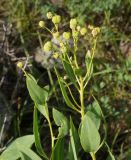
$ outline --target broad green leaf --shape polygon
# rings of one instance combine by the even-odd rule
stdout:
[[[33,130],[35,138],[35,145],[38,152],[41,156],[48,160],[48,158],[44,151],[43,147],[42,147],[39,133],[38,118],[37,109],[38,108],[34,107],[34,111],[33,122]]]
[[[22,154],[21,159],[22,160],[32,160],[28,155],[23,152],[21,152],[21,156]]]
[[[38,104],[35,104],[35,105],[41,114],[43,114],[47,120],[49,117],[49,113],[48,108],[46,102],[44,102],[46,103],[42,105]]]
[[[27,155],[28,155],[29,158],[37,160],[41,160],[41,158],[34,152],[30,149],[32,145],[34,142],[34,136],[32,135],[29,135],[25,136],[18,138],[12,142],[2,154],[1,153],[0,160],[16,160],[20,158],[23,158],[23,156],[21,152],[22,152]]]
[[[74,71],[67,56],[65,55],[64,59],[65,58],[64,60],[63,58],[63,64],[66,72],[72,83],[77,87],[76,79]]]
[[[98,150],[100,143],[100,136],[98,131],[95,125],[92,120],[88,115],[89,114],[85,114],[85,116],[83,117],[80,129],[80,141],[82,146],[85,151],[89,153],[90,152],[94,152]]]
[[[97,129],[99,129],[101,121],[101,109],[98,103],[96,102],[93,103],[93,104],[87,107],[87,111],[86,114],[91,118],[95,125],[96,125]]]
[[[56,143],[53,150],[51,158],[51,160],[64,160],[65,156],[64,158],[64,138],[59,138]]]
[[[63,137],[66,135],[67,135],[69,129],[68,128],[68,121],[66,117],[60,112],[57,110],[53,108],[53,118],[57,126],[59,126],[59,132],[58,137],[62,138]]]
[[[37,156],[39,155],[34,154],[36,153],[31,150],[27,148],[26,151],[21,151],[21,155],[23,156],[24,160],[43,160],[39,157]]]
[[[70,141],[69,145],[68,158],[71,160],[77,160],[77,155],[79,151],[80,147],[80,141],[78,133],[75,127],[71,118],[70,119]]]
[[[43,105],[47,100],[48,96],[48,92],[47,89],[41,88],[37,83],[33,76],[29,74],[26,74],[26,82],[29,93],[32,99],[35,103]]]

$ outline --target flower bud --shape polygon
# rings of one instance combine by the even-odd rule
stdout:
[[[39,21],[39,27],[43,28],[45,26],[45,22],[43,21]]]
[[[47,18],[50,19],[52,19],[53,16],[51,12],[48,12],[47,14]]]
[[[66,53],[67,51],[67,50],[66,46],[61,47],[60,49],[62,53]]]
[[[91,58],[91,51],[89,49],[87,52],[87,57],[90,58]]]
[[[80,31],[81,27],[79,26],[77,26],[77,31]]]
[[[71,19],[70,22],[70,27],[71,29],[75,29],[75,28],[77,24],[77,20],[74,18],[75,19]]]
[[[91,25],[88,25],[88,28],[91,30],[95,28]]]
[[[58,39],[60,35],[60,33],[59,32],[55,32],[54,34],[53,32],[53,37],[56,39]]]
[[[57,15],[56,15],[52,17],[52,22],[55,24],[59,24],[61,20],[61,16]]]
[[[100,29],[101,28],[97,27],[93,29],[92,32],[93,37],[96,37],[100,31]]]
[[[84,36],[87,32],[87,30],[84,26],[80,31],[81,35],[83,35]]]
[[[64,47],[64,43],[61,42],[60,45],[60,47]]]
[[[79,32],[78,31],[74,31],[72,32],[73,38],[78,38]]]
[[[71,35],[70,32],[65,32],[63,33],[63,37],[65,40],[69,40]]]
[[[56,53],[53,53],[53,58],[57,59],[59,57],[59,53],[58,52],[54,52]]]
[[[19,61],[17,64],[17,67],[21,69],[23,67],[23,63]]]
[[[51,41],[47,41],[44,46],[44,48],[43,48],[45,52],[47,52],[51,51],[52,47],[52,45]]]
[[[62,78],[65,80],[69,79],[68,78],[68,76],[66,75]]]

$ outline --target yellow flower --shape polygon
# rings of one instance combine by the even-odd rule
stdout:
[[[74,30],[72,33],[73,37],[74,38],[78,38],[79,32]]]
[[[55,32],[54,34],[53,32],[53,37],[56,39],[58,39],[60,35],[60,33],[59,32]]]
[[[77,20],[74,18],[75,19],[71,19],[70,22],[70,27],[71,29],[75,29],[75,28],[77,24]]]
[[[77,26],[77,31],[80,31],[81,27],[79,26]]]
[[[80,31],[81,35],[85,35],[87,32],[87,30],[84,26]]]
[[[57,52],[56,51],[53,55],[53,56],[56,60],[59,56],[59,53]]]
[[[50,19],[52,19],[53,16],[51,12],[48,12],[47,14],[47,18]]]
[[[17,67],[21,69],[23,67],[23,63],[19,61],[17,64]]]
[[[95,37],[99,34],[100,30],[100,29],[101,28],[97,27],[93,29],[91,33],[92,33],[93,37]]]
[[[57,15],[56,15],[52,17],[52,22],[55,24],[59,24],[61,20],[61,16]]]
[[[67,40],[69,40],[71,35],[70,32],[64,32],[63,34],[63,38]]]
[[[42,29],[45,25],[45,22],[43,21],[39,21],[39,25]]]
[[[48,52],[52,50],[52,45],[51,41],[47,41],[44,46],[43,48],[45,52]]]

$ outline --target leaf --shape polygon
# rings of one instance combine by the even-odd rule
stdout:
[[[91,75],[93,74],[93,67],[92,58],[88,57],[88,54],[86,54],[85,60],[87,72],[88,72],[88,78],[92,76]]]
[[[43,160],[35,154],[36,153],[31,150],[27,148],[26,151],[21,151],[21,155],[23,156],[24,160],[35,160],[33,159],[38,160]]]
[[[63,160],[65,158],[64,155],[64,138],[59,138],[56,143],[53,150],[51,158],[51,160]]]
[[[109,151],[109,154],[106,160],[115,160],[115,158],[113,154]]]
[[[49,117],[49,113],[48,108],[46,102],[44,105],[36,104],[35,105],[41,114],[43,114],[47,120]]]
[[[25,136],[18,138],[12,142],[2,154],[1,153],[0,160],[15,160],[20,158],[24,158],[23,157],[22,153],[27,154],[30,159],[41,160],[42,160],[37,154],[33,152],[30,148],[34,142],[34,136],[32,135],[29,135]]]
[[[61,138],[65,136],[66,135],[67,135],[69,129],[68,128],[68,121],[66,117],[60,112],[57,110],[53,108],[53,118],[57,126],[59,126],[59,132],[58,137],[62,137]]]
[[[67,105],[71,108],[75,110],[76,110],[76,108],[70,100],[68,96],[65,88],[63,82],[59,79],[58,79],[61,90],[62,94]]]
[[[78,133],[75,127],[71,118],[70,119],[70,141],[68,154],[68,158],[71,160],[77,160],[77,155],[79,151],[80,147],[80,141]]]
[[[33,131],[35,138],[35,145],[38,152],[41,156],[48,160],[48,158],[44,151],[44,150],[41,144],[39,132],[38,123],[38,118],[37,109],[38,108],[34,107],[34,111],[33,122]]]
[[[63,64],[66,72],[72,83],[77,87],[76,79],[74,71],[70,63],[69,58],[65,55],[64,59],[65,58],[64,60],[63,58]]]
[[[97,129],[99,129],[101,121],[101,109],[98,103],[96,102],[95,101],[92,105],[88,106],[86,114],[91,118],[95,125],[96,125]]]
[[[82,146],[85,151],[89,153],[90,152],[94,152],[98,150],[100,143],[100,136],[98,131],[95,125],[92,120],[88,115],[89,114],[85,114],[85,116],[83,117],[80,129],[80,141]]]
[[[29,74],[26,74],[26,82],[29,93],[32,99],[35,103],[43,105],[47,100],[48,96],[48,92],[47,89],[41,88],[37,83],[33,76]]]
[[[59,75],[58,71],[56,69],[55,67],[55,69],[57,76],[60,87],[61,91],[65,101],[68,106],[69,107],[77,111],[78,111],[71,101],[70,100],[68,96],[63,82],[62,83],[63,80]]]

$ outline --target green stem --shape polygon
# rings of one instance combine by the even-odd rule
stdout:
[[[81,115],[83,119],[84,113],[84,91],[83,80],[81,76],[80,81],[80,95],[81,109]]]
[[[90,154],[92,158],[92,160],[96,160],[96,157],[94,153],[92,151]]]
[[[51,140],[51,144],[53,150],[54,144],[54,138],[53,131],[50,119],[48,117],[47,121],[48,119],[49,129],[50,127]]]

